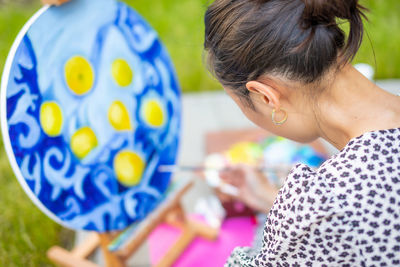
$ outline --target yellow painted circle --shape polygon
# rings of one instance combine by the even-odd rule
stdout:
[[[96,136],[92,129],[89,127],[83,127],[81,128],[75,132],[71,138],[71,144],[70,142],[72,152],[74,153],[77,158],[82,159],[88,155],[97,145],[98,144]]]
[[[116,59],[112,64],[111,68],[111,72],[112,76],[117,84],[122,87],[129,86],[127,85],[131,84],[133,78],[133,74],[132,70],[129,65],[125,60],[121,59]]]
[[[113,127],[114,129],[119,131],[126,130],[132,130],[131,122],[129,114],[127,109],[124,104],[120,101],[114,101],[110,106],[108,110],[108,118],[110,123]]]
[[[158,101],[154,100],[150,100],[146,102],[145,103],[142,110],[144,118],[144,119],[146,123],[153,127],[159,127],[163,125],[164,121],[164,113],[160,103]]]
[[[92,67],[88,61],[84,57],[80,56],[74,56],[67,61],[65,65],[65,79],[68,86],[74,93],[78,95],[82,95],[88,92],[92,88],[94,81],[94,73]]]
[[[60,107],[56,102],[52,101],[48,101],[43,103],[40,108],[40,120],[41,126],[43,130],[48,136],[52,136],[52,137],[60,135],[62,129],[63,121],[63,116],[62,111]]]
[[[135,153],[131,151],[126,150],[120,152],[115,156],[114,161],[114,169],[117,178],[120,183],[126,186],[132,186],[137,185],[140,181],[142,177],[145,166],[145,164],[141,157]]]

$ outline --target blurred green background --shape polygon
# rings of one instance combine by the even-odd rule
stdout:
[[[57,225],[40,212],[25,195],[12,173],[1,142],[0,143],[0,266],[45,266],[50,264],[45,257],[46,250],[52,245],[57,244],[70,247],[73,241],[73,233]],[[161,38],[167,47],[176,67],[181,86],[184,92],[195,92],[220,89],[219,85],[212,79],[204,67],[202,47],[203,41],[203,16],[208,0],[127,0],[126,2],[135,8],[158,32]],[[355,61],[370,64],[376,68],[376,79],[400,78],[400,0],[369,0],[363,2],[370,10],[369,16],[370,22],[366,24],[366,37]],[[5,60],[12,43],[18,32],[26,21],[40,6],[39,0],[0,0],[0,70],[4,67]]]

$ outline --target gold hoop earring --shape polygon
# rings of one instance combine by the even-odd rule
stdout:
[[[285,123],[288,117],[288,115],[286,111],[282,109],[278,110],[281,111],[285,114],[283,119],[280,121],[276,121],[275,119],[276,109],[273,109],[271,114],[272,122],[276,125],[281,125]]]

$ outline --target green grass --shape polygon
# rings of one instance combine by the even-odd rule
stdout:
[[[36,208],[21,189],[10,168],[2,146],[0,141],[0,256],[0,266],[45,266],[49,264],[45,256],[45,252],[51,245],[58,244],[66,245],[71,244],[72,234],[51,221]],[[182,89],[186,92],[219,89],[219,85],[212,79],[203,66],[202,54],[203,34],[203,15],[207,0],[128,0],[127,2],[137,9],[150,23],[158,32],[168,49],[175,64]],[[400,0],[366,0],[366,5],[372,10],[369,15],[370,23],[366,25],[376,56],[377,79],[400,78]],[[28,18],[40,7],[39,0],[34,0],[32,5],[26,0],[24,5],[14,1],[9,1],[5,4],[0,4],[0,69],[3,69],[4,62],[12,43],[18,32]],[[368,63],[375,66],[374,55],[369,41],[366,37],[355,62]]]
[[[365,1],[360,1],[371,10],[368,14],[369,22],[365,24],[366,32],[362,46],[354,62],[361,62],[370,64],[376,68],[376,78],[381,79],[400,78],[400,1],[396,0],[369,0]],[[374,61],[376,57],[376,66]]]
[[[69,247],[73,240],[73,234],[72,232],[62,228],[38,210],[28,198],[22,190],[10,169],[5,153],[0,153],[0,205],[1,209],[0,216],[0,266],[46,266],[50,264],[46,257],[46,250],[51,246],[57,244]]]

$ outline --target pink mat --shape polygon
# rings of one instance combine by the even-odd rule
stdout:
[[[223,266],[233,249],[238,246],[250,246],[253,240],[256,229],[256,224],[254,219],[250,217],[244,217],[240,218],[232,218],[226,219],[222,226],[218,239],[214,241],[208,241],[202,238],[197,238],[187,249],[176,262],[173,266],[176,267],[188,267],[186,266],[197,267],[203,266],[212,267],[219,267]],[[167,251],[170,246],[176,241],[180,233],[180,231],[168,225],[164,224],[157,227],[149,237],[150,257],[151,263],[152,265],[156,264]]]

